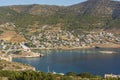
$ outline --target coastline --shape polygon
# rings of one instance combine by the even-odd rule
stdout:
[[[103,50],[112,50],[110,49],[97,49],[93,50],[95,49],[90,49],[91,51],[89,52],[89,48],[87,52],[87,49],[85,52],[84,48],[82,52],[82,50],[80,50],[76,51],[78,50],[72,51],[73,50],[69,51],[70,50],[66,51],[63,50],[59,51],[50,51],[51,54],[48,54],[48,55],[40,59],[41,58],[32,58],[34,59],[29,58],[25,59],[27,58],[23,58],[13,59],[16,61],[22,61],[22,60],[31,64],[29,65],[33,65],[35,61],[36,62],[35,66],[36,66],[38,70],[38,65],[42,68],[39,68],[39,70],[43,70],[41,69],[45,68],[46,73],[49,66],[50,71],[54,71],[53,70],[56,72],[60,72],[51,67],[54,65],[54,66],[56,65],[56,67],[59,63],[59,62],[64,64],[65,65],[69,63],[70,64],[72,64],[67,66],[71,66],[75,64],[72,63],[75,63],[76,65],[76,62],[80,62],[79,64],[83,65],[87,65],[86,64],[82,64],[82,62],[86,61],[86,60],[90,61],[88,60],[95,61],[92,59],[96,59],[94,60],[98,62],[96,62],[99,66],[99,61],[103,62],[104,60],[104,59],[109,62],[108,57],[109,59],[113,59],[113,60],[115,59],[111,57],[118,56],[117,54],[109,54],[111,55],[107,54],[103,54],[98,52],[98,51]],[[78,68],[81,72],[81,70],[78,66],[77,64],[77,69]],[[92,65],[90,63],[91,68],[92,66],[93,65],[94,65],[94,61],[93,63],[92,61],[93,64]],[[61,69],[63,68],[59,68],[58,66],[58,70]],[[75,59],[79,59],[80,60],[77,60]],[[64,74],[64,71],[60,71],[63,72]],[[106,66],[108,65],[106,64],[105,64]],[[66,68],[65,66],[64,70]],[[54,62],[55,61],[56,61],[58,62]],[[101,67],[100,65],[99,68]],[[49,51],[47,52],[49,53]],[[75,60],[77,61],[75,62],[75,61]],[[84,61],[82,61],[83,59]],[[54,63],[58,63],[56,64]],[[43,65],[44,63],[44,67]],[[98,60],[99,59],[101,60]],[[63,61],[64,60],[66,61]],[[119,64],[119,61],[118,62]]]
[[[10,61],[2,60],[0,58],[0,66],[2,66],[2,68],[0,70],[7,70],[14,71],[18,71],[31,70],[36,71],[35,67],[32,66],[28,64],[25,64],[17,62]]]
[[[96,44],[98,45],[90,46],[78,47],[74,47],[70,48],[66,47],[62,48],[30,48],[30,50],[74,50],[87,49],[92,49],[97,47],[100,48],[120,48],[120,45],[114,46],[111,45],[111,46],[108,45],[107,47],[106,44],[100,45],[102,44]]]
[[[96,44],[97,47],[104,48],[120,48],[120,43],[116,44],[117,43],[105,43],[101,44]]]
[[[31,48],[29,49],[33,49],[46,50],[74,50],[87,49],[91,49],[96,47],[87,46],[83,47],[79,47],[73,48],[62,48],[58,49],[54,48]],[[41,54],[40,53],[36,53],[32,52],[34,54],[36,54],[35,56],[31,55],[32,56],[15,56],[11,58],[28,58],[41,57],[37,55],[37,54]],[[108,51],[110,50],[106,51],[100,51],[100,53],[107,54],[114,54],[113,51]],[[35,70],[36,70],[34,66],[32,69]],[[120,48],[118,47],[113,47],[116,48]],[[26,53],[25,51],[23,54]],[[99,47],[102,48],[103,48],[103,47]],[[111,48],[110,46],[109,48]],[[104,47],[104,48],[105,48],[106,47]],[[107,48],[108,48],[108,47],[107,46]],[[98,48],[96,48],[96,49],[97,49]],[[28,51],[28,53],[29,53],[29,52]],[[13,62],[13,61],[12,60],[12,62]]]
[[[70,48],[66,47],[62,48],[29,48],[32,50],[38,50],[36,49],[41,50],[74,50],[85,49],[89,49],[94,47],[86,46],[84,47],[76,47]]]
[[[95,44],[87,46],[75,47],[69,47],[71,48],[67,47],[53,48],[29,48],[30,52],[28,51],[24,51],[19,53],[21,54],[11,54],[10,56],[10,60],[8,61],[12,61],[12,58],[31,58],[38,57],[42,57],[45,55],[41,53],[37,53],[30,51],[33,50],[75,50],[88,49],[95,49],[93,48],[97,49],[101,48],[99,49],[109,48],[113,48],[120,49],[120,45],[119,44],[109,43],[105,43],[103,44],[97,44],[93,45]],[[119,52],[110,51],[112,50],[108,50],[106,51],[98,51],[101,53],[108,54],[112,54],[117,53]]]
[[[11,58],[30,58],[39,57],[43,57],[44,55],[40,53],[28,52],[21,52],[21,53],[17,55],[15,54],[10,55],[13,57]]]

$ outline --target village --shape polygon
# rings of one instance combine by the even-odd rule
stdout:
[[[116,44],[120,42],[120,36],[118,35],[114,35],[114,34],[103,31],[99,32],[90,32],[85,34],[81,34],[76,36],[71,32],[62,30],[54,31],[48,30],[43,32],[42,32],[37,35],[32,35],[27,41],[23,42],[10,42],[6,40],[2,40],[1,38],[0,43],[0,51],[6,54],[9,54],[13,56],[14,57],[22,57],[26,56],[29,57],[33,57],[40,56],[39,53],[34,55],[34,52],[30,49],[72,49],[89,48],[93,48],[99,45],[100,44],[108,43],[106,44],[112,43]],[[27,54],[24,53],[29,53],[29,55]],[[13,55],[16,54],[17,54],[17,56]],[[20,54],[23,53],[25,54]],[[43,56],[42,54],[41,56]]]
[[[45,55],[41,53],[36,53],[35,50],[38,49],[52,49],[56,50],[60,49],[64,50],[71,49],[91,48],[100,47],[105,47],[104,45],[100,46],[99,45],[103,44],[108,45],[109,48],[111,46],[116,47],[120,47],[119,42],[120,44],[120,35],[118,34],[113,34],[109,32],[103,31],[105,30],[96,31],[92,31],[78,34],[78,32],[76,35],[74,31],[69,31],[63,30],[60,28],[52,26],[47,26],[49,25],[43,26],[41,27],[39,32],[35,32],[30,35],[26,39],[26,36],[29,34],[16,33],[15,30],[16,26],[12,23],[7,23],[3,25],[0,25],[1,30],[3,30],[3,33],[0,34],[0,59],[3,59],[8,61],[12,61],[12,58],[15,57],[41,57]]]
[[[106,31],[103,31],[99,33],[91,32],[89,33],[76,36],[74,36],[71,32],[67,31],[63,31],[61,30],[56,32],[50,31],[46,31],[42,33],[40,33],[37,35],[32,35],[29,40],[28,40],[24,42],[10,42],[6,40],[0,40],[0,50],[6,53],[7,53],[12,50],[21,50],[30,51],[31,48],[40,49],[63,49],[72,48],[70,49],[75,48],[94,47],[94,44],[112,43],[116,43],[116,44],[120,42],[120,36],[115,36],[114,34],[105,32]]]
[[[30,37],[30,41],[29,39],[31,45],[27,44],[29,43],[26,44],[30,46],[28,47],[34,47],[36,48],[47,49],[45,48],[50,49],[73,49],[77,48],[94,47],[97,45],[95,44],[111,43],[115,43],[118,44],[116,43],[120,42],[120,37],[118,36],[113,35],[115,34],[109,33],[108,33],[104,31],[98,33],[94,32],[87,33],[85,34],[81,34],[76,36],[72,33],[68,31],[64,31],[60,30],[61,31],[55,31],[57,32],[51,31],[46,31],[37,35],[34,35]]]

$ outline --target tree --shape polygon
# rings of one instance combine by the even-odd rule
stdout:
[[[73,72],[69,72],[65,74],[68,76],[77,76],[77,73]]]
[[[95,77],[91,74],[87,72],[82,72],[84,73],[80,73],[79,76],[83,78],[93,78]]]

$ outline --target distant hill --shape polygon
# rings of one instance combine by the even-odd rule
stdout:
[[[11,22],[15,24],[17,28],[15,30],[18,32],[26,33],[29,32],[30,29],[36,29],[40,28],[45,25],[53,26],[57,26],[58,24],[62,24],[61,29],[72,31],[75,30],[87,30],[102,29],[106,30],[110,29],[114,29],[119,30],[120,28],[120,3],[119,1],[105,0],[90,0],[77,4],[69,6],[64,6],[46,5],[41,5],[37,4],[29,5],[20,5],[6,6],[0,7],[0,24],[3,24],[7,22]],[[2,32],[1,30],[0,32]]]
[[[43,16],[55,14],[58,10],[63,8],[65,7],[56,6],[52,5],[54,6],[46,5],[32,4],[34,5],[25,5],[13,6],[9,6],[10,9],[15,11],[19,13],[26,13],[34,15],[38,15]]]
[[[116,14],[114,13],[118,14],[116,15],[120,15],[119,13],[116,13],[117,12],[119,12],[120,10],[120,2],[116,1],[108,0],[88,0],[88,1],[74,5],[73,5],[69,7],[73,9],[72,10],[76,13],[82,14],[86,14],[90,15],[91,13],[91,15],[104,16],[102,17],[114,15]]]

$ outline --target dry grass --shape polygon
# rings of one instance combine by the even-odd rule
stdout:
[[[120,48],[120,44],[110,43],[104,43],[102,44],[97,44],[96,46],[103,48]]]
[[[6,40],[12,42],[22,42],[26,41],[26,39],[20,35],[18,34],[14,31],[3,31],[5,32],[0,35],[0,39]]]
[[[34,68],[28,65],[20,63],[14,62],[9,62],[4,60],[0,60],[0,69],[3,70],[12,70],[16,71],[27,70],[33,70]]]

